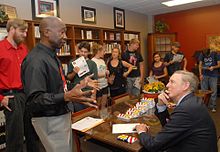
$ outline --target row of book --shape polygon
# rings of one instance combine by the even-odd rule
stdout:
[[[128,41],[135,38],[135,39],[139,39],[138,36],[138,34],[132,34],[124,33],[124,40]]]
[[[109,44],[105,44],[106,48],[106,52],[104,53],[112,53],[112,49],[115,47],[118,47],[120,51],[121,49],[121,44],[116,43],[113,43]]]
[[[70,52],[71,48],[70,50],[70,45],[65,43],[63,47],[57,51],[57,55],[60,56],[72,55],[71,54]]]
[[[63,64],[65,63],[62,64],[63,70],[65,75],[67,75],[68,71],[68,64]]]
[[[99,39],[99,32],[90,30],[81,30],[81,39]]]
[[[107,40],[113,40],[120,41],[121,39],[121,33],[116,33],[110,32],[112,33],[104,32],[104,39]]]
[[[0,149],[4,149],[6,147],[5,138],[5,116],[3,112],[4,111],[0,111]]]
[[[7,32],[6,28],[0,27],[0,40],[2,40],[7,36]]]
[[[40,38],[39,26],[35,26],[35,38]]]

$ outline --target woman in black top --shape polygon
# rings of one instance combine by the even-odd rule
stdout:
[[[132,65],[126,62],[127,61],[121,61],[123,60],[119,59],[120,51],[118,47],[114,47],[112,51],[112,55],[111,59],[108,63],[108,69],[110,73],[109,79],[108,80],[110,89],[110,93],[111,97],[113,97],[122,94],[126,92],[125,81],[126,83],[125,79],[132,70]],[[128,69],[125,73],[124,70],[126,68]]]

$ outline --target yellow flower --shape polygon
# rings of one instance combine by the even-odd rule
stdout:
[[[146,92],[157,93],[161,91],[165,88],[165,86],[162,82],[158,81],[157,82],[149,83],[151,84],[146,84],[144,85],[144,89]]]

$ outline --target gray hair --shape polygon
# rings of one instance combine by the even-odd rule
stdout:
[[[182,70],[178,70],[180,71],[177,71],[173,74],[180,74],[183,76],[181,77],[183,82],[189,82],[190,86],[190,90],[191,92],[195,92],[198,88],[199,80],[198,78],[194,73]]]

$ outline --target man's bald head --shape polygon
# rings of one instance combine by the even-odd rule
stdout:
[[[43,18],[39,26],[40,33],[43,34],[44,31],[48,29],[56,28],[57,26],[61,26],[65,27],[65,25],[60,18],[52,16],[44,18]]]
[[[47,17],[43,19],[42,20],[39,26],[41,41],[41,43],[45,45],[54,50],[61,48],[65,43],[66,37],[66,27],[62,20],[60,18],[56,17]]]

